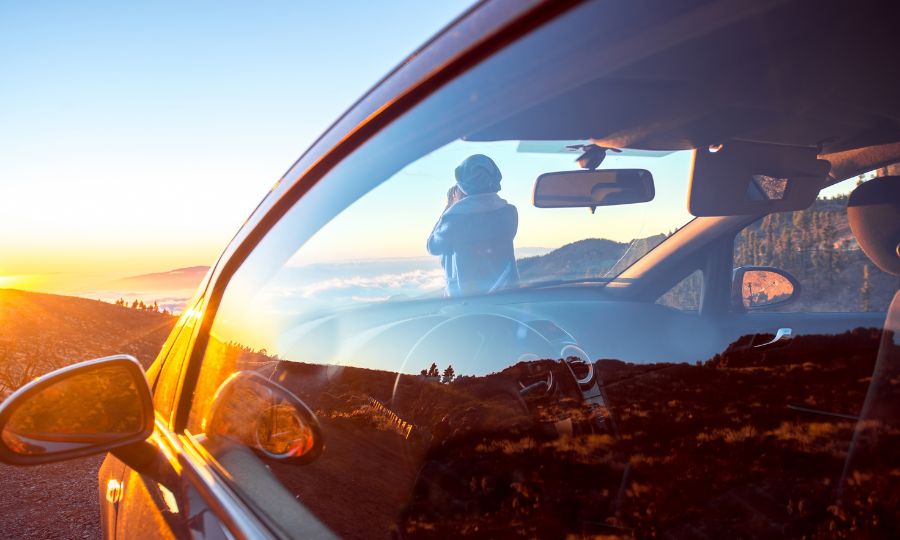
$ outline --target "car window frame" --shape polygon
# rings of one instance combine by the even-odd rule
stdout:
[[[199,325],[196,315],[195,307],[201,303],[202,299],[186,306],[184,315],[179,319],[177,327],[173,329],[173,334],[177,329],[177,334],[173,340],[160,367],[158,374],[151,389],[156,415],[164,421],[169,427],[174,415],[180,393],[187,360],[191,355],[192,349]],[[168,404],[168,411],[161,411],[156,403],[157,398],[162,392],[160,383],[166,375],[172,375],[174,384],[168,389],[169,395],[165,400]],[[179,346],[183,337],[187,340],[183,348]],[[176,372],[166,372],[170,368]]]
[[[187,364],[192,356],[197,337],[202,321],[202,309],[212,282],[214,273],[220,262],[221,257],[209,270],[201,281],[195,294],[185,305],[184,310],[173,327],[154,365],[159,361],[159,366],[152,381],[148,378],[148,382],[151,386],[151,394],[155,402],[158,384],[163,372],[183,331],[188,325],[192,325],[192,334],[182,356],[177,362],[181,363],[170,403],[168,418],[164,418],[154,406],[157,418],[162,418],[168,428],[173,428],[172,423],[180,404],[180,398]]]

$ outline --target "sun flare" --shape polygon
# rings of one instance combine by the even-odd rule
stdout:
[[[0,289],[27,289],[32,280],[31,281],[31,276],[25,275],[8,275],[4,276],[0,275]]]

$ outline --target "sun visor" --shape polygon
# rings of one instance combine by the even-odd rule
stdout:
[[[733,141],[717,147],[698,149],[695,155],[688,204],[689,212],[696,216],[719,216],[746,215],[799,210],[806,208],[814,201],[819,191],[825,184],[830,167],[828,162],[817,158],[817,148],[776,145],[739,141]]]

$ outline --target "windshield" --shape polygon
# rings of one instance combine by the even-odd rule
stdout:
[[[454,294],[448,287],[448,276],[452,276],[450,265],[463,263],[430,246],[428,240],[444,213],[448,222],[460,214],[460,222],[477,220],[477,213],[458,213],[464,203],[449,211],[448,191],[456,185],[455,170],[468,156],[485,155],[497,165],[501,178],[497,197],[515,209],[517,220],[516,229],[510,232],[519,279],[493,289],[469,291],[478,295],[504,289],[570,281],[603,281],[616,276],[692,218],[685,207],[692,160],[692,151],[662,152],[626,150],[620,153],[610,152],[599,169],[644,169],[652,174],[656,192],[651,202],[595,208],[536,208],[532,200],[536,177],[547,172],[580,170],[576,160],[582,151],[572,148],[588,141],[528,141],[472,142],[457,140],[411,163],[349,207],[309,241],[289,262],[284,284],[305,299],[348,305]],[[467,234],[476,239],[489,234],[488,229],[506,225],[503,221],[491,222]]]

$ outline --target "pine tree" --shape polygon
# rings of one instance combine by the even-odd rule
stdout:
[[[774,220],[771,215],[769,215],[765,228],[765,256],[762,263],[771,265],[775,264],[776,251],[774,248],[775,241],[774,236]]]
[[[822,213],[822,230],[821,234],[822,242],[822,269],[829,287],[834,286],[835,276],[841,271],[841,266],[839,258],[840,254],[835,250],[836,234],[836,229],[829,213]]]
[[[446,384],[451,382],[454,379],[455,373],[452,365],[448,365],[448,366],[443,372],[442,378],[442,382]]]
[[[439,377],[440,374],[438,366],[433,362],[429,368],[427,372],[426,376],[431,377]]]
[[[748,265],[753,264],[753,257],[754,249],[753,241],[754,239],[752,230],[745,229],[744,234],[744,251],[743,264]]]
[[[783,236],[783,267],[790,272],[797,272],[793,241],[793,238],[786,226]]]
[[[750,255],[748,263],[752,265],[757,265],[758,256],[757,235],[756,231],[750,231],[748,237],[748,243],[749,247]]]
[[[859,297],[861,311],[868,312],[871,308],[871,295],[870,274],[869,265],[865,264],[863,267],[862,285],[859,291],[860,299]]]

